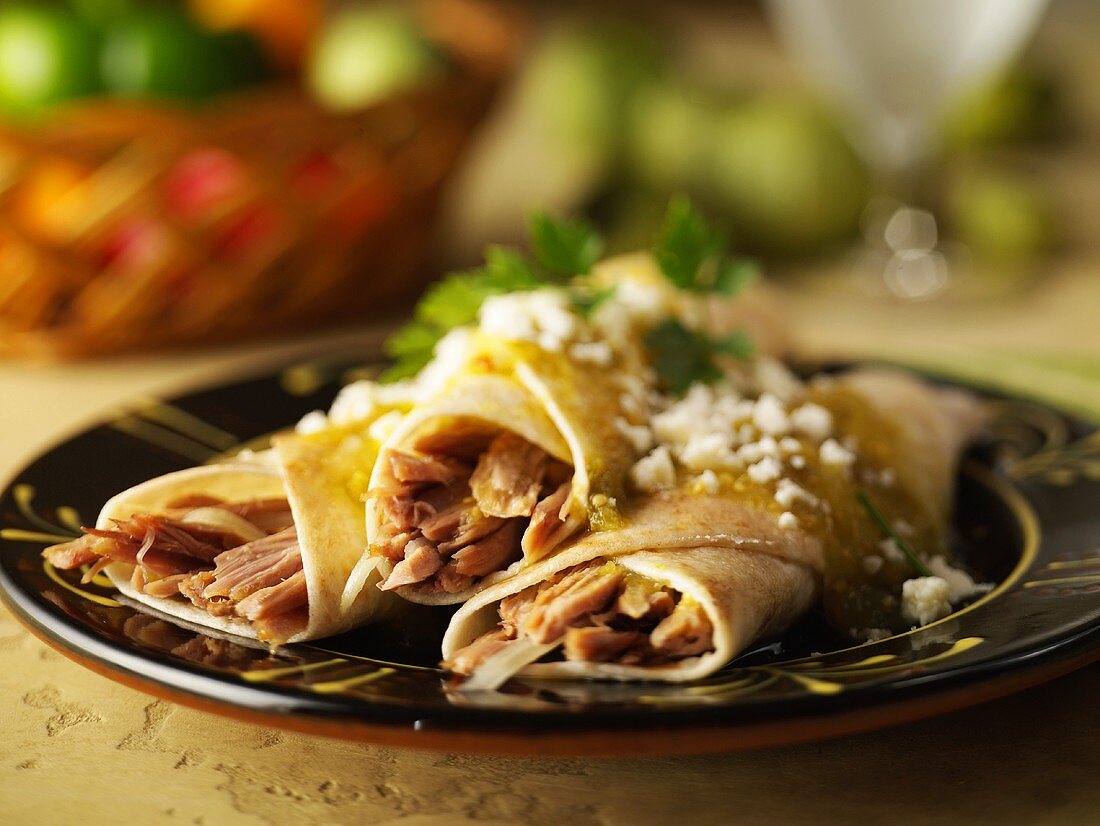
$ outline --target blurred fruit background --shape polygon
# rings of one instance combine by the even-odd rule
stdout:
[[[626,247],[647,236],[670,192],[687,192],[725,222],[739,247],[778,264],[818,259],[842,249],[858,234],[861,214],[875,186],[866,164],[845,139],[835,116],[802,81],[772,38],[761,13],[753,4],[658,4],[636,4],[633,13],[561,14],[546,23],[518,81],[501,144],[539,142],[539,170],[528,169],[523,152],[502,146],[481,171],[483,198],[497,201],[475,215],[487,225],[467,228],[474,235],[501,233],[526,202],[546,200],[589,211]],[[941,173],[927,182],[929,199],[947,214],[947,232],[980,255],[1002,263],[1034,261],[1058,243],[1056,193],[1013,159],[1043,153],[1072,139],[1075,124],[1055,69],[1038,49],[1008,71],[953,103],[942,124],[944,147]],[[499,185],[522,169],[535,178],[522,189],[502,193]]]
[[[939,151],[921,179],[921,201],[936,212],[941,238],[989,277],[980,292],[952,296],[934,311],[898,308],[838,277],[882,184],[849,142],[837,114],[800,75],[757,2],[625,0],[601,4],[499,2],[495,0],[345,0],[42,0],[0,3],[0,351],[68,356],[274,335],[332,320],[392,319],[431,276],[478,259],[486,243],[520,241],[527,212],[534,206],[586,214],[606,232],[615,251],[645,244],[671,193],[687,193],[725,226],[736,248],[759,258],[795,309],[838,301],[846,335],[873,326],[878,315],[915,317],[919,337],[948,319],[1033,291],[1058,265],[1096,251],[1095,188],[1100,105],[1090,80],[1100,66],[1092,41],[1100,26],[1094,3],[1055,0],[1033,44],[1003,72],[952,100],[939,125]]]
[[[74,0],[0,3],[0,352],[72,357],[273,335],[379,312],[408,300],[431,275],[434,230],[445,186],[518,59],[523,27],[519,14],[478,0],[330,5],[317,0]]]

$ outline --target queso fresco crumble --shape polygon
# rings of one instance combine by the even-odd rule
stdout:
[[[823,406],[803,400],[784,383],[784,397],[765,389],[756,398],[746,397],[730,383],[693,385],[681,400],[658,398],[647,425],[637,425],[621,420],[616,424],[641,454],[631,469],[631,482],[637,490],[653,494],[685,485],[699,493],[717,494],[726,480],[740,477],[769,491],[780,511],[776,521],[782,530],[795,530],[802,526],[795,511],[800,507],[828,512],[830,506],[792,479],[793,472],[805,468],[808,456],[814,456],[819,464],[850,475],[857,460],[858,444],[836,433],[832,414]],[[916,577],[902,583],[901,616],[915,626],[925,625],[951,613],[954,605],[990,590],[992,585],[976,583],[965,571],[951,567],[941,555],[928,562],[933,575]],[[878,544],[878,554],[864,558],[864,568],[873,576],[887,561],[905,559],[895,540],[887,538]],[[877,483],[890,488],[897,480],[892,467],[873,471]],[[868,629],[855,635],[874,640],[887,634],[880,629]],[[897,528],[908,534],[913,529],[902,521]],[[776,365],[768,368],[775,376]]]

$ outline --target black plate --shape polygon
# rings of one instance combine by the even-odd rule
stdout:
[[[0,500],[0,585],[9,606],[32,631],[84,665],[138,688],[218,712],[323,734],[439,748],[568,753],[660,753],[743,747],[823,736],[906,720],[998,696],[1100,658],[1100,437],[1092,426],[1032,403],[1001,398],[995,440],[967,459],[959,480],[955,525],[957,551],[982,577],[1000,583],[994,592],[937,623],[872,644],[848,648],[813,614],[778,640],[760,645],[711,678],[687,685],[514,681],[502,691],[472,698],[449,691],[435,664],[448,611],[429,609],[412,621],[286,648],[273,655],[250,641],[210,636],[124,605],[106,581],[80,586],[77,572],[57,572],[42,563],[40,549],[94,518],[106,498],[134,484],[263,440],[312,409],[326,408],[343,382],[372,373],[373,367],[310,363],[161,402],[145,401],[59,445],[18,474]]]

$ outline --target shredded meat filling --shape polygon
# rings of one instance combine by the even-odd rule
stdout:
[[[83,578],[88,581],[100,568],[114,561],[133,565],[131,586],[156,598],[182,597],[214,616],[239,616],[250,620],[260,638],[279,644],[304,627],[308,613],[306,584],[296,529],[286,499],[274,499],[229,503],[205,495],[192,495],[172,501],[165,512],[157,514],[136,513],[125,519],[116,520],[110,529],[84,528],[85,535],[70,542],[48,548],[42,553],[56,568],[67,569],[90,565]],[[241,518],[267,536],[247,542],[232,530],[184,520],[195,508],[220,508]]]
[[[510,432],[504,432],[496,437],[481,456],[470,480],[472,494],[481,510],[488,515],[502,517],[531,516],[539,499],[539,494],[548,456],[543,450]]]
[[[542,556],[584,527],[584,517],[571,513],[571,468],[510,431],[490,439],[457,425],[452,439],[436,436],[420,441],[421,453],[393,451],[384,458],[386,475],[381,486],[372,492],[381,525],[370,551],[394,562],[390,575],[377,586],[384,591],[409,586],[447,593],[462,593],[486,576],[505,569],[532,549]]]
[[[543,644],[561,641],[561,656],[570,661],[614,662],[626,665],[660,666],[713,650],[713,627],[702,606],[675,591],[631,572],[614,563],[597,560],[574,567],[502,600],[498,608],[499,624],[453,655],[444,667],[459,675],[470,675],[489,657],[522,637]]]

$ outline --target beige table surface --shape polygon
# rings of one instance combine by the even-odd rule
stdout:
[[[717,756],[659,759],[523,759],[420,752],[323,739],[244,724],[154,699],[84,670],[29,636],[6,611],[0,613],[0,823],[251,824],[294,822],[444,824],[466,819],[494,823],[568,824],[729,823],[917,822],[1097,823],[1100,799],[1100,666],[1094,666],[1021,694],[923,722],[818,743]],[[7,478],[31,455],[127,397],[179,388],[273,359],[304,358],[312,349],[356,346],[370,335],[343,335],[320,342],[47,368],[0,363],[0,476]],[[1090,277],[1053,279],[1029,297],[985,316],[982,340],[1003,343],[1028,307],[1044,301],[1052,323],[1011,338],[1013,348],[1044,348],[1053,326],[1073,353],[1100,356],[1093,314],[1079,311],[1083,301],[1096,308],[1096,278]],[[791,311],[806,327],[805,348],[815,353],[874,353],[865,325],[848,323],[843,304],[824,315],[820,299],[792,300]],[[908,319],[917,340],[935,328],[938,346],[947,347],[951,312]],[[968,347],[969,315],[962,315],[954,355]],[[884,308],[873,324],[891,326],[889,311]]]

